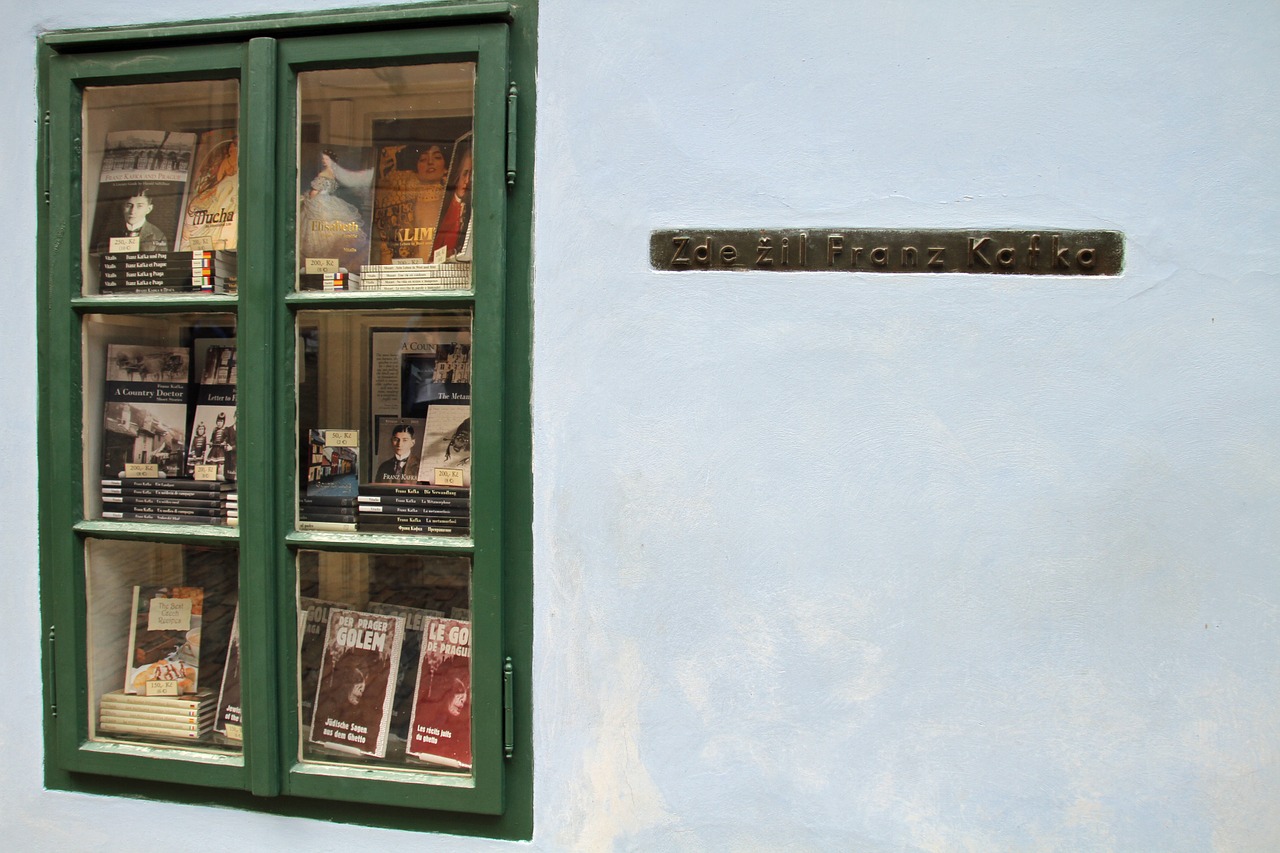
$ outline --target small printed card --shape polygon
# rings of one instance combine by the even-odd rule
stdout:
[[[152,463],[125,463],[125,478],[156,478],[160,477],[158,464]]]
[[[336,273],[340,271],[339,263],[339,259],[335,258],[312,258],[308,257],[305,262],[305,270],[306,274],[315,274]]]
[[[108,250],[112,253],[135,253],[140,251],[140,236],[133,236],[131,237],[113,237],[109,238]]]

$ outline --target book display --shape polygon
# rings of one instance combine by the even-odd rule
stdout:
[[[62,55],[56,38],[40,57],[50,90],[41,93],[41,352],[41,614],[47,660],[46,749],[51,785],[159,792],[255,810],[283,795],[299,813],[337,802],[368,804],[372,822],[471,814],[502,827],[505,777],[528,763],[523,752],[510,760],[503,687],[527,684],[503,665],[526,653],[519,607],[502,600],[507,588],[524,597],[527,388],[527,249],[525,208],[526,187],[514,185],[517,105],[509,74],[510,21],[483,7],[463,23],[449,4],[427,15],[414,8],[395,13],[413,26],[284,29],[284,19],[248,23],[252,39],[232,28],[216,39],[142,39],[104,53],[101,43]],[[359,50],[331,55],[322,46],[348,42]]]

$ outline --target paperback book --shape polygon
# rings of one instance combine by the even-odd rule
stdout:
[[[183,586],[153,587],[136,585],[133,589],[132,618],[126,660],[124,693],[148,696],[173,695],[195,693],[198,685],[199,661],[204,592],[201,587]]]
[[[299,273],[308,275],[344,272],[358,273],[368,259],[372,213],[372,149],[304,143],[299,161],[300,191],[297,231]]]
[[[242,727],[240,694],[241,674],[239,647],[239,608],[237,604],[233,617],[230,638],[216,710],[213,721],[213,728],[232,740],[242,740]]]
[[[224,128],[201,133],[195,155],[195,166],[191,175],[189,192],[178,246],[179,250],[214,250],[235,251],[237,244],[238,210],[238,136],[235,128]]]
[[[457,768],[468,768],[472,765],[471,720],[471,628],[469,621],[432,617],[425,620],[406,753],[424,762]]]
[[[107,133],[100,174],[90,245],[91,253],[99,254],[111,251],[130,252],[167,252],[176,248],[179,228],[196,141],[196,134],[153,130],[132,130]]]
[[[308,739],[312,743],[332,749],[381,758],[386,755],[395,682],[404,636],[404,618],[347,609],[334,609],[329,614],[322,659]]]
[[[356,497],[359,489],[357,468],[358,458],[358,430],[346,430],[312,429],[309,433],[305,495],[309,497]]]
[[[104,486],[107,480],[138,478],[149,480],[176,478],[183,474],[187,413],[191,392],[189,377],[189,352],[185,347],[109,344],[106,353],[104,441],[102,454]]]

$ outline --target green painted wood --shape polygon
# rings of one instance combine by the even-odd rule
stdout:
[[[349,33],[371,29],[390,29],[446,23],[509,21],[517,4],[502,2],[453,2],[379,7],[356,10],[298,14],[252,16],[217,22],[205,21],[184,22],[148,27],[127,26],[88,30],[70,30],[46,35],[44,41],[60,52],[91,50],[103,45],[154,46],[194,40],[241,39],[260,35],[280,38],[327,31]]]
[[[277,470],[275,434],[283,431],[271,412],[276,345],[273,317],[277,306],[272,286],[277,246],[275,239],[275,152],[279,136],[276,115],[277,42],[260,36],[247,44],[246,73],[242,87],[242,187],[258,188],[242,196],[241,212],[238,292],[243,306],[239,316],[237,345],[238,375],[237,403],[241,540],[242,544],[240,568],[244,730],[250,789],[259,796],[276,795],[281,789],[278,682],[290,669],[279,661],[275,572],[272,564],[260,557],[273,551],[278,533],[270,522],[275,511]]]
[[[42,630],[59,625],[55,680],[61,713],[46,716],[46,785],[88,793],[219,804],[280,815],[518,840],[532,835],[532,588],[530,411],[532,176],[536,2],[521,3],[451,3],[153,27],[47,34],[39,45],[41,107],[51,114],[41,138],[41,192],[50,192],[39,218],[40,481],[41,492]],[[294,77],[300,68],[478,58],[476,156],[487,164],[475,177],[477,259],[472,292],[413,294],[293,294],[295,165],[290,129],[295,127]],[[294,314],[301,309],[452,308],[475,305],[476,521],[471,539],[293,531],[295,447],[293,386]],[[295,552],[301,548],[388,553],[473,554],[474,570],[476,772],[473,781],[428,774],[407,784],[397,774],[297,766]],[[79,86],[238,75],[242,81],[242,181],[265,188],[269,201],[243,217],[240,297],[81,297],[79,293]],[[85,314],[227,311],[240,304],[241,529],[87,521],[80,517],[80,317]],[[243,761],[180,758],[84,743],[87,725],[84,646],[83,537],[202,543],[240,542],[246,707],[252,709]],[[505,92],[512,81],[519,89],[518,183],[505,188]],[[502,758],[502,659],[514,661],[514,756]],[[282,39],[274,73],[267,71],[274,48],[267,37]],[[272,795],[285,781],[300,796]]]

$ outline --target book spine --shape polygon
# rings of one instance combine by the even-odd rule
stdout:
[[[375,504],[364,504],[359,507],[360,520],[373,520],[379,517],[394,518],[402,521],[401,516],[413,516],[415,520],[422,518],[470,518],[469,506],[454,506],[438,507],[418,505],[398,504],[379,505]]]
[[[226,520],[221,516],[183,516],[164,513],[151,514],[128,511],[103,511],[102,515],[103,519],[126,520],[160,521],[202,524],[221,524]]]
[[[379,521],[373,522],[361,520],[358,525],[358,532],[364,532],[379,533],[383,532],[425,535],[454,536],[464,536],[470,533],[469,527],[452,527],[426,523],[406,523]]]
[[[102,487],[122,488],[126,487],[139,488],[163,489],[210,490],[226,490],[230,488],[226,483],[218,481],[209,481],[173,478],[102,478],[101,483]]]
[[[137,507],[165,507],[215,509],[225,509],[228,501],[221,499],[207,500],[199,498],[182,496],[172,497],[165,495],[138,495],[104,494],[102,500],[104,504],[112,504],[113,508],[130,509]]]
[[[203,738],[212,728],[195,731],[184,731],[176,729],[135,724],[123,724],[111,722],[99,724],[98,729],[103,732],[146,736],[175,738],[197,740]]]

